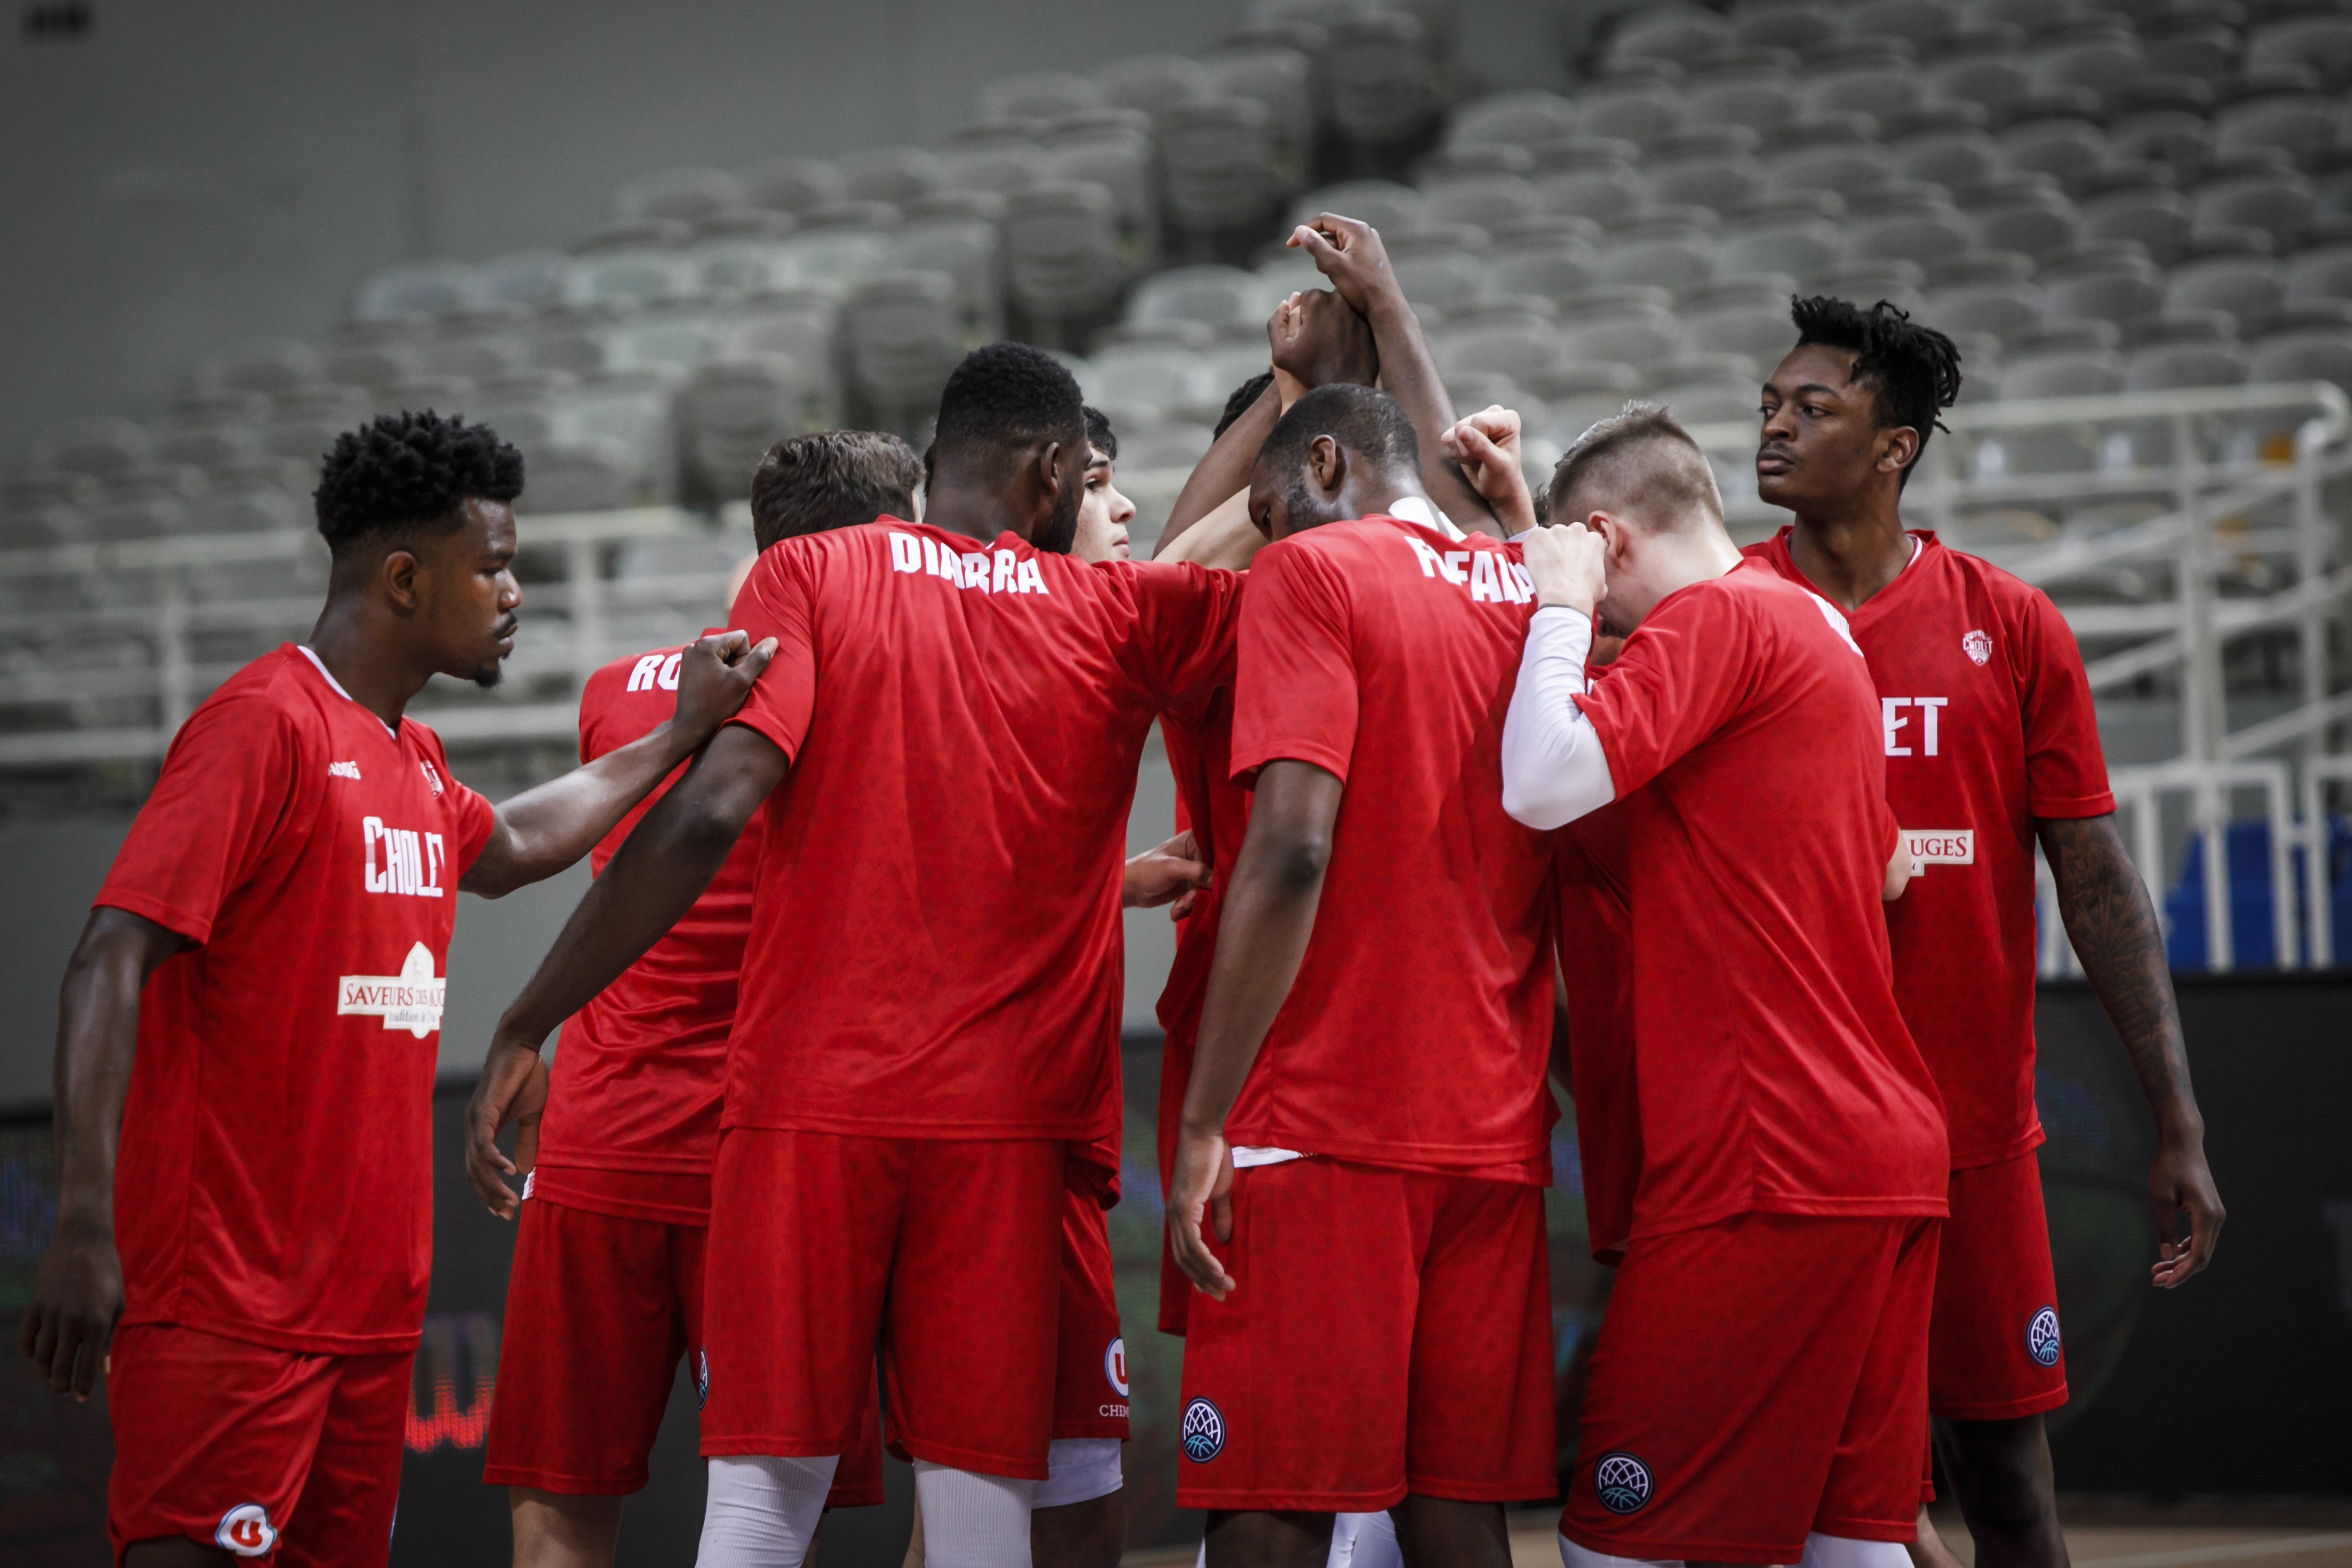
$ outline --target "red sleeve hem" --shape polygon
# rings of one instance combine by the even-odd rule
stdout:
[[[785,737],[765,715],[752,715],[746,710],[739,712],[728,721],[728,724],[740,724],[768,739],[783,752],[789,763],[796,763],[798,745]]]
[[[93,900],[93,908],[112,907],[151,921],[200,945],[208,942],[212,921],[133,890],[103,888]]]
[[[1252,784],[1258,771],[1272,762],[1288,760],[1308,763],[1334,775],[1344,784],[1348,780],[1349,760],[1326,747],[1298,744],[1286,744],[1268,748],[1255,755],[1237,753],[1231,760],[1230,781],[1238,784]]]
[[[2111,815],[2116,810],[2116,803],[2112,792],[2102,792],[2095,795],[2073,797],[2029,797],[2028,808],[2030,816],[2044,819],[2075,819]]]

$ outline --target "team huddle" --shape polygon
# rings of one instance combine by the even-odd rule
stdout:
[[[1507,1564],[1504,1505],[1559,1498],[1562,1559],[1889,1567],[1950,1561],[1926,1519],[1932,1438],[1984,1563],[2063,1563],[2042,1417],[2067,1397],[2032,1105],[2035,842],[2048,854],[2067,928],[2157,1114],[2155,1284],[2201,1269],[2221,1226],[2154,910],[2119,841],[2081,656],[2043,595],[1899,521],[1900,489],[1960,381],[1950,341],[1885,305],[1796,301],[1797,344],[1762,389],[1759,489],[1795,521],[1762,544],[1735,545],[1706,457],[1664,407],[1636,405],[1585,431],[1533,493],[1510,409],[1456,417],[1373,230],[1328,214],[1294,235],[1334,287],[1292,297],[1269,322],[1270,370],[1238,390],[1147,561],[1130,561],[1114,430],[1051,355],[1007,342],[973,351],[946,383],[929,452],[856,430],[781,439],[752,478],[755,542],[719,630],[606,665],[582,691],[579,769],[492,806],[403,708],[436,672],[493,685],[516,633],[518,453],[486,427],[427,413],[383,417],[337,441],[317,494],[335,570],[318,628],[234,676],[184,724],[100,896],[65,983],[58,1059],[59,1219],[21,1336],[42,1376],[85,1398],[104,1369],[117,1452],[107,1511],[118,1563],[383,1563],[430,1261],[430,1103],[457,889],[494,897],[590,858],[593,885],[493,1036],[468,1117],[468,1178],[518,1229],[484,1479],[510,1488],[516,1563],[609,1563],[682,1359],[693,1375],[709,1485],[698,1562],[800,1568],[828,1510],[880,1503],[885,1447],[915,1469],[914,1564],[1108,1568],[1121,1552],[1129,1384],[1105,1212],[1119,1201],[1121,909],[1167,906],[1177,921],[1156,1131],[1167,1212],[1158,1328],[1185,1340],[1176,1502],[1208,1511],[1208,1567]],[[1556,1094],[1572,1094],[1592,1251],[1617,1269],[1575,1433],[1558,1431],[1546,1227]],[[1129,808],[1155,724],[1175,778],[1177,837],[1126,858]]]

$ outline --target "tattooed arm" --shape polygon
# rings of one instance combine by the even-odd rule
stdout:
[[[2038,835],[2055,878],[2063,922],[2087,978],[2126,1048],[2158,1123],[2160,1142],[2147,1179],[2159,1239],[2159,1261],[2152,1269],[2153,1283],[2174,1288],[2209,1265],[2225,1215],[2202,1149],[2203,1123],[2190,1084],[2185,1046],[2157,910],[2110,815],[2085,818],[2036,820]],[[2190,1235],[2176,1241],[2177,1216],[2185,1210],[2190,1217]]]

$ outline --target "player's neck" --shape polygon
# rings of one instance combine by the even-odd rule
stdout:
[[[1882,498],[1874,494],[1857,498],[1853,506],[1829,511],[1798,514],[1789,546],[1796,568],[1823,597],[1850,614],[1892,583],[1908,563],[1914,549],[1892,495]]]
[[[1031,518],[1016,510],[1005,494],[997,489],[963,483],[941,474],[926,496],[925,524],[986,543],[1009,531],[1026,542],[1031,538]]]
[[[351,699],[374,714],[389,728],[396,731],[405,707],[430,679],[433,669],[414,668],[395,637],[369,605],[355,599],[330,599],[306,643]]]

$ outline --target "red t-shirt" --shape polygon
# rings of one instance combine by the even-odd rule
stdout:
[[[1123,975],[1119,892],[1126,825],[1142,747],[1155,716],[1231,679],[1237,574],[1149,562],[1090,564],[1001,535],[992,544],[889,519],[782,542],[761,554],[733,612],[751,637],[777,637],[780,650],[738,717],[794,759],[789,780],[766,804],[769,826],[732,1046],[723,1123],[880,1136],[1099,1139],[1119,1127],[1118,1029]]]
[[[2079,647],[2060,613],[2042,592],[1974,557],[1948,549],[1923,530],[1914,561],[1848,618],[1878,693],[1888,798],[1913,848],[1916,874],[1905,896],[1888,909],[1898,1002],[1944,1099],[1956,1170],[2024,1155],[2043,1142],[2033,1099],[2036,941],[2034,819],[2097,816],[2115,810]],[[1786,530],[1748,552],[1801,584]]]
[[[554,1059],[532,1186],[536,1196],[597,1212],[684,1224],[708,1223],[709,1174],[715,1155],[727,1056],[766,818],[761,813],[751,821],[702,896],[658,942],[564,1025]],[[640,739],[673,715],[683,647],[669,647],[616,660],[593,674],[583,688],[580,710],[580,757],[584,763]],[[653,804],[684,771],[683,764],[591,852],[591,867],[598,875]]]
[[[1534,600],[1514,548],[1477,536],[1458,542],[1416,524],[1381,515],[1318,527],[1267,546],[1255,556],[1243,608],[1231,763],[1236,780],[1282,758],[1313,763],[1346,783],[1313,931],[1297,977],[1227,1120],[1228,1140],[1383,1165],[1460,1172],[1538,1183],[1549,1181],[1548,1128],[1557,1114],[1545,1084],[1551,1023],[1551,836],[1521,826],[1501,809],[1500,736]]]
[[[1826,603],[1751,562],[1663,598],[1580,702],[1595,727],[1624,812],[1631,855],[1634,1005],[1643,1165],[1632,1236],[1652,1237],[1757,1211],[1823,1215],[1944,1215],[1948,1154],[1937,1092],[1895,1005],[1881,891],[1898,828],[1885,801],[1878,707],[1864,663]]]
[[[1556,837],[1555,867],[1559,904],[1559,944],[1569,1030],[1577,1142],[1591,1252],[1598,1261],[1613,1266],[1622,1262],[1642,1172],[1641,1122],[1635,1048],[1631,889],[1632,869],[1623,802],[1615,802],[1574,821]]]
[[[248,665],[218,689],[184,723],[95,901],[154,921],[192,943],[157,968],[143,991],[116,1176],[117,1240],[127,1288],[123,1324],[170,1322],[259,1344],[310,1353],[361,1353],[414,1347],[425,1313],[432,1223],[431,1098],[457,882],[493,829],[491,805],[452,778],[438,737],[408,719],[396,734],[337,688],[304,650],[290,643]]]

